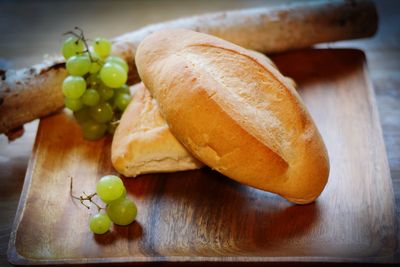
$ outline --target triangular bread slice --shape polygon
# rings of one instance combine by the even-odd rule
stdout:
[[[133,98],[125,111],[115,132],[112,144],[112,163],[117,171],[127,177],[134,177],[140,174],[164,172],[171,172],[189,170],[201,168],[203,164],[192,156],[179,142],[171,133],[165,120],[161,117],[156,100],[151,97],[150,93],[142,83],[130,87]]]

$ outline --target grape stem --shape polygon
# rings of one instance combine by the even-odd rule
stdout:
[[[98,62],[98,60],[94,60],[92,56],[88,45],[87,40],[84,36],[83,30],[80,28],[76,26],[75,26],[74,30],[75,30],[80,32],[80,34],[75,33],[77,32],[72,31],[68,31],[63,34],[63,35],[67,35],[70,34],[78,38],[77,43],[80,40],[84,43],[86,50],[83,51],[82,54],[86,52],[88,53],[89,57],[91,62]]]
[[[84,201],[88,201],[96,206],[99,213],[102,209],[106,209],[96,203],[93,199],[97,194],[98,193],[86,194],[83,190],[83,195],[85,196],[80,196],[78,197],[73,194],[73,177],[70,177],[70,193],[71,197],[80,201],[80,203],[88,209],[90,209],[90,206],[86,205]]]

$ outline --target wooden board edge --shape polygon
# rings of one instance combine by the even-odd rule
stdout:
[[[8,246],[7,255],[8,260],[11,264],[18,265],[40,265],[44,264],[48,265],[83,264],[98,264],[102,263],[140,265],[144,264],[171,263],[181,264],[190,263],[205,263],[209,264],[228,263],[250,263],[259,264],[265,262],[289,263],[293,262],[306,263],[384,263],[400,263],[400,249],[398,246],[399,239],[396,239],[395,252],[394,256],[369,257],[362,258],[356,257],[325,257],[321,256],[315,257],[306,256],[302,257],[254,257],[250,256],[208,257],[169,256],[163,257],[121,257],[109,259],[94,258],[78,259],[69,259],[47,260],[27,258],[19,254],[16,248],[16,234],[21,221],[29,190],[31,183],[32,173],[35,165],[39,139],[42,134],[42,122],[40,122],[34,144],[31,157],[30,157],[22,191],[12,229]],[[382,160],[387,178],[392,182],[382,128],[379,116],[379,111],[377,107],[375,91],[369,76],[366,56],[362,50],[345,48],[336,50],[345,50],[357,52],[363,57],[363,71],[367,87],[368,96],[372,119],[377,123],[376,131],[377,131],[378,142],[380,143],[384,153]],[[392,209],[396,234],[398,231],[398,223],[395,214],[395,205],[393,205]],[[391,185],[388,198],[395,204],[393,187]],[[315,49],[318,50],[326,50],[324,49]]]
[[[313,257],[306,256],[302,257],[294,257],[290,256],[286,257],[264,257],[260,256],[254,257],[235,256],[223,257],[209,257],[203,256],[199,257],[181,256],[173,256],[165,257],[161,256],[151,257],[121,257],[109,259],[95,258],[69,259],[60,259],[54,260],[50,259],[46,260],[25,258],[20,255],[16,254],[14,260],[9,262],[15,265],[78,265],[76,266],[89,264],[94,265],[101,264],[122,265],[137,266],[148,265],[169,264],[180,265],[193,264],[208,265],[213,264],[217,265],[222,264],[254,264],[254,265],[267,263],[274,264],[321,264],[329,263],[334,264],[383,264],[394,263],[391,256],[379,257],[367,257],[363,258],[357,257],[327,257],[323,256]]]
[[[16,236],[18,229],[20,223],[22,218],[24,209],[26,204],[29,189],[31,185],[33,169],[34,169],[36,161],[36,153],[39,145],[38,141],[42,132],[41,120],[40,120],[38,128],[33,147],[31,156],[29,158],[28,165],[24,180],[23,187],[17,209],[15,217],[12,225],[12,229],[8,245],[7,254],[7,260],[12,264],[17,265],[21,265],[32,264],[33,262],[19,254],[16,248]]]
[[[400,256],[399,239],[400,235],[399,230],[399,223],[398,219],[396,215],[396,204],[394,191],[393,186],[393,181],[391,176],[390,167],[385,144],[382,126],[380,119],[378,107],[376,99],[375,89],[369,75],[367,60],[365,53],[361,50],[358,50],[362,53],[364,59],[363,68],[364,75],[367,87],[368,95],[369,102],[371,110],[371,115],[372,119],[376,122],[376,126],[375,130],[377,133],[377,139],[376,141],[380,143],[380,147],[382,150],[383,154],[382,162],[384,166],[384,170],[387,174],[385,175],[388,177],[390,186],[389,192],[390,196],[387,196],[393,204],[392,207],[391,212],[393,215],[393,222],[395,233],[395,241],[393,255],[392,263],[400,263]]]

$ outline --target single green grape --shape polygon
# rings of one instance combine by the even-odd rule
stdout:
[[[106,62],[115,63],[119,65],[120,65],[127,73],[129,69],[128,65],[125,60],[120,57],[116,56],[109,56],[106,60]]]
[[[115,98],[114,101],[115,105],[120,111],[124,111],[130,102],[131,101],[131,97],[130,94],[118,93]]]
[[[101,66],[99,62],[92,62],[90,68],[89,72],[92,74],[94,74],[98,73],[101,68]]]
[[[109,203],[121,197],[123,193],[125,188],[123,183],[121,179],[118,177],[114,175],[106,175],[108,176],[104,176],[97,182],[96,187],[96,192],[99,197],[106,203]]]
[[[101,57],[101,58],[105,58],[110,54],[111,50],[111,43],[108,39],[104,38],[96,38],[94,43],[93,45],[93,49],[97,55]]]
[[[76,55],[78,56],[73,56],[68,59],[66,63],[66,68],[69,74],[75,76],[83,76],[90,71],[91,67],[91,62],[88,56],[84,55]]]
[[[82,96],[86,89],[86,84],[85,80],[81,77],[75,76],[68,76],[68,77],[64,79],[63,83],[62,88],[63,93],[67,98],[76,99],[80,98]]]
[[[130,90],[128,85],[126,84],[124,84],[124,85],[116,89],[115,90],[116,93],[119,93],[130,94]]]
[[[126,83],[127,79],[127,74],[125,70],[118,64],[112,62],[108,62],[103,65],[103,66],[100,71],[100,77],[104,84],[109,87],[112,88],[116,88],[120,87]]]
[[[107,206],[106,210],[108,215],[112,222],[113,222],[118,225],[122,225],[123,226],[128,225],[133,222],[136,218],[137,214],[137,208],[134,202],[131,200],[127,198],[123,198],[115,201],[110,202]]]
[[[81,123],[81,127],[83,134],[84,139],[91,140],[95,140],[99,139],[104,136],[105,132],[106,134],[107,127],[105,124],[99,123],[96,122],[91,119],[87,121]]]
[[[79,124],[81,124],[87,121],[91,120],[90,114],[89,113],[89,109],[87,108],[83,108],[73,113],[75,118]]]
[[[91,107],[90,110],[90,114],[91,116],[96,122],[101,123],[105,123],[111,121],[114,115],[113,110],[110,104],[106,102],[104,103],[100,103],[99,105]]]
[[[90,53],[93,60],[94,61],[96,61],[100,63],[100,64],[104,63],[104,59],[102,58],[94,51],[93,46],[92,46],[88,49],[90,49]]]
[[[82,103],[88,106],[94,106],[98,104],[100,100],[100,96],[98,92],[94,89],[87,89],[83,95],[82,94],[81,100],[82,98]]]
[[[65,59],[67,60],[71,57],[79,54],[83,52],[85,48],[83,41],[74,36],[71,36],[64,41],[62,47],[62,53]]]
[[[101,85],[101,81],[99,75],[97,74],[92,74],[88,76],[86,80],[88,85],[88,87],[95,88],[99,87]]]
[[[98,213],[90,218],[89,225],[91,231],[96,234],[103,234],[109,231],[111,225],[111,221],[109,217],[106,213]]]
[[[103,61],[96,53],[93,49],[92,47],[90,48],[91,62],[90,69],[89,73],[93,74],[97,74],[100,70],[103,63]]]
[[[81,100],[79,99],[72,99],[67,97],[66,99],[65,97],[65,106],[69,109],[73,111],[77,111],[81,109],[83,106],[83,104]]]
[[[100,84],[97,90],[100,96],[103,101],[106,101],[112,98],[114,94],[114,90],[113,89],[108,87],[103,84]]]
[[[122,200],[126,198],[127,192],[125,186],[123,188],[123,192],[120,197],[115,200],[111,201],[108,203],[107,204],[111,203],[112,202]]]

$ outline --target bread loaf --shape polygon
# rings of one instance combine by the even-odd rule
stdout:
[[[171,133],[166,122],[160,115],[156,101],[150,95],[149,91],[145,88],[143,84],[137,84],[131,88],[133,96],[132,100],[123,115],[117,128],[113,138],[111,153],[111,157],[113,165],[118,172],[129,177],[134,177],[140,174],[160,172],[173,172],[177,171],[197,169],[203,166],[203,164],[191,156],[188,152]]]
[[[156,100],[152,98],[147,88],[141,83],[130,87],[133,96],[132,100],[122,116],[113,139],[111,153],[112,162],[116,170],[127,177],[134,177],[141,174],[148,173],[171,172],[190,170],[197,169],[205,165],[193,157],[179,142],[171,133],[165,120],[161,117]],[[264,55],[255,51],[251,51],[255,57],[262,61],[273,65],[272,61]],[[296,84],[292,79],[286,77],[290,83]]]
[[[176,29],[159,31],[145,38],[138,48],[136,55],[137,68],[141,79],[158,102],[160,110],[175,137],[186,147],[191,154],[212,168],[237,181],[264,190],[276,193],[295,203],[303,204],[312,202],[319,196],[327,182],[329,171],[329,162],[327,152],[321,137],[313,121],[294,88],[269,62],[260,60],[252,52],[226,41],[209,35],[186,30]]]

